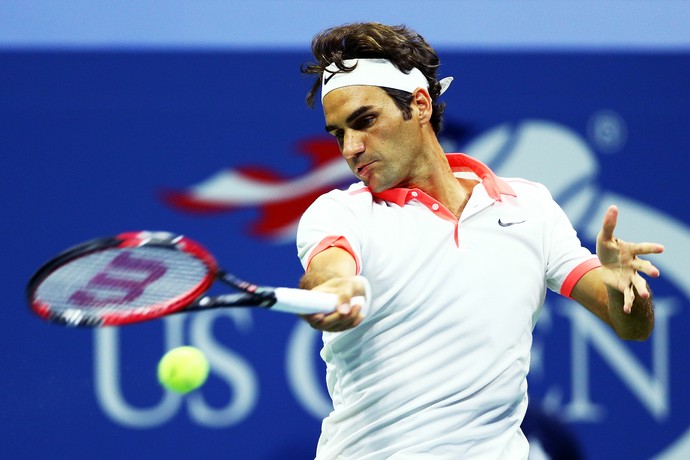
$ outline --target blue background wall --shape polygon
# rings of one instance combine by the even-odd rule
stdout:
[[[55,253],[82,240],[127,230],[162,229],[184,233],[205,243],[227,267],[257,282],[293,286],[301,275],[290,226],[302,205],[273,195],[255,204],[215,213],[193,213],[165,201],[166,191],[185,193],[219,173],[253,169],[283,185],[319,170],[303,145],[323,139],[321,110],[309,110],[302,100],[312,81],[299,74],[299,66],[308,59],[310,35],[322,28],[356,19],[409,24],[440,45],[443,74],[457,78],[444,98],[448,105],[444,146],[477,156],[503,175],[517,175],[546,183],[573,220],[585,244],[592,246],[605,206],[613,202],[621,208],[620,236],[625,239],[661,241],[668,253],[655,259],[663,275],[653,283],[657,300],[657,328],[651,341],[637,345],[619,342],[575,305],[550,295],[536,330],[530,390],[534,410],[528,425],[534,444],[548,450],[555,435],[545,436],[538,415],[560,420],[586,458],[677,459],[690,457],[690,401],[683,389],[689,377],[690,276],[685,272],[690,251],[689,183],[690,71],[690,10],[686,2],[600,2],[567,2],[556,8],[546,2],[432,2],[348,2],[295,2],[289,8],[278,2],[208,2],[203,8],[184,2],[104,2],[97,7],[67,0],[50,12],[38,3],[9,1],[0,5],[0,122],[2,282],[8,319],[0,323],[4,368],[0,421],[4,434],[2,458],[186,458],[299,459],[312,457],[321,419],[328,407],[318,355],[319,336],[292,316],[257,311],[209,312],[103,331],[64,329],[43,323],[28,312],[22,291],[33,270]],[[205,348],[214,366],[207,386],[185,397],[166,395],[156,383],[155,365],[165,350],[184,342]],[[277,224],[282,236],[257,230],[257,221]],[[326,158],[333,158],[332,143],[316,148]]]

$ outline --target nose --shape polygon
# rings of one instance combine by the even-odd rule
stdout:
[[[344,134],[342,146],[342,153],[345,159],[349,160],[364,152],[365,149],[362,135],[356,131],[352,130],[347,130]]]

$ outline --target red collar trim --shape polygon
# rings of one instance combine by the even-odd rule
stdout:
[[[506,181],[495,175],[491,169],[480,161],[461,153],[453,153],[445,155],[453,172],[470,171],[477,175],[480,179],[489,196],[496,201],[500,201],[502,195],[516,196],[515,192],[512,188]],[[418,189],[394,188],[372,195],[385,201],[394,203],[399,206],[403,206],[408,201],[417,197],[422,191]]]
[[[482,183],[488,194],[493,199],[499,201],[501,195],[517,196],[515,192],[507,182],[494,174],[492,170],[486,165],[478,160],[464,154],[457,153],[447,154],[447,158],[451,167],[454,172],[469,171],[473,172],[482,179]]]

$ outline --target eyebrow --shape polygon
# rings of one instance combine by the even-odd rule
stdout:
[[[346,123],[349,124],[365,113],[373,108],[373,106],[362,106],[356,110],[351,113],[346,120]],[[331,125],[326,125],[325,128],[326,132],[330,132],[338,128],[337,126]]]

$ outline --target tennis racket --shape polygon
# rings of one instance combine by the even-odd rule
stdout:
[[[67,326],[95,327],[131,324],[159,318],[172,313],[196,311],[222,307],[257,307],[297,314],[330,313],[336,309],[339,300],[335,294],[292,288],[261,286],[242,280],[220,268],[211,253],[198,243],[187,237],[166,232],[138,231],[88,241],[65,251],[42,266],[29,281],[26,291],[30,307],[37,315],[51,322]],[[214,296],[205,295],[217,279],[240,292]],[[369,285],[363,277],[366,295],[352,298],[351,303],[360,305],[364,315],[368,309]]]

